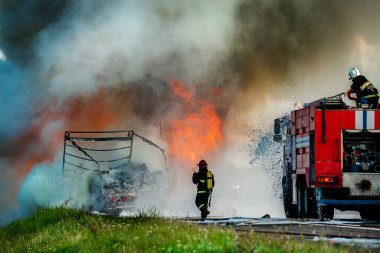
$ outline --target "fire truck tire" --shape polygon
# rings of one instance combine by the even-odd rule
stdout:
[[[309,189],[307,191],[308,205],[307,203],[308,210],[307,217],[312,218],[318,218],[318,212],[315,198],[315,194],[313,190]]]
[[[285,215],[288,218],[297,218],[297,205],[293,204],[292,203],[292,197],[291,193],[292,189],[291,186],[291,182],[287,177],[283,177],[282,185],[283,189],[283,203]]]
[[[298,182],[297,189],[297,208],[298,218],[304,218],[307,216],[308,210],[308,202],[306,186],[306,185],[303,179]]]
[[[285,215],[287,218],[297,218],[297,205],[289,203],[284,203],[284,207]]]
[[[380,220],[380,208],[375,208],[367,209],[368,208],[359,210],[360,215],[362,219],[373,220]]]
[[[334,208],[330,206],[326,206],[320,205],[318,207],[318,218],[322,221],[328,220],[332,220],[334,216]]]

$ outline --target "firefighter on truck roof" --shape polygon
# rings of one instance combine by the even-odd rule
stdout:
[[[197,207],[201,212],[201,219],[205,219],[210,212],[207,210],[209,203],[209,198],[212,192],[215,183],[213,173],[209,170],[208,169],[208,165],[206,161],[202,160],[197,164],[199,168],[199,172],[194,172],[192,178],[193,183],[197,185],[197,193],[195,201],[195,203]]]
[[[352,80],[352,84],[350,89],[346,93],[349,99],[356,100],[356,105],[359,107],[371,109],[377,109],[378,105],[379,96],[378,91],[370,81],[366,79],[366,77],[362,75],[357,68],[354,67],[349,69],[348,73],[349,77],[349,80]],[[356,93],[356,98],[349,96],[353,93]]]

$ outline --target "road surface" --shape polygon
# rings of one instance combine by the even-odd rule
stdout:
[[[315,241],[322,240],[330,241],[336,244],[354,245],[375,248],[380,248],[380,222],[376,221],[369,221],[357,219],[337,219],[322,222],[316,219],[307,219],[301,220],[297,219],[275,218],[239,218],[241,217],[225,218],[211,217],[206,220],[202,220],[197,218],[185,218],[186,221],[203,225],[228,226],[240,232],[246,232],[253,231],[259,233],[286,235],[296,238],[301,237]]]

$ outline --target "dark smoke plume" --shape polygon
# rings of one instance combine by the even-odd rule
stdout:
[[[227,80],[239,80],[233,83],[244,92],[238,92],[240,102],[245,94],[259,102],[266,97],[279,98],[287,86],[292,86],[298,89],[313,90],[316,84],[333,91],[332,86],[345,89],[343,82],[346,78],[346,71],[352,65],[364,68],[363,54],[360,58],[356,56],[358,39],[362,38],[371,45],[378,45],[380,41],[380,35],[377,28],[380,19],[377,11],[380,6],[379,1],[365,1],[361,2],[353,1],[313,1],[291,0],[270,1],[249,0],[240,2],[235,11],[236,23],[234,36],[229,57],[223,67],[229,70]],[[307,77],[312,75],[315,80]],[[371,74],[377,74],[376,78],[380,78],[376,72]],[[218,73],[226,73],[225,70]],[[338,82],[342,83],[340,87]]]
[[[58,21],[62,14],[68,1],[62,0],[43,1],[39,0],[32,0],[26,2],[22,0],[14,0],[10,1],[0,1],[0,48],[6,53],[8,60],[21,64],[28,64],[33,57],[33,48],[35,40],[39,33],[43,31],[53,24]]]

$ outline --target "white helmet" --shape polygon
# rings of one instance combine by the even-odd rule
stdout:
[[[350,68],[348,72],[349,78],[349,80],[351,80],[356,77],[360,75],[361,75],[358,69],[354,67],[352,68]]]

